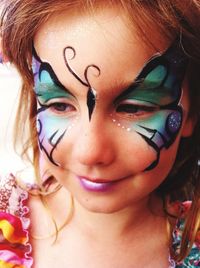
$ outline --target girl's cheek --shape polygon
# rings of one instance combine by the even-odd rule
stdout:
[[[56,150],[58,146],[62,149],[63,140],[67,138],[65,137],[70,134],[70,131],[74,126],[77,120],[77,117],[69,117],[69,118],[50,115],[48,111],[46,110],[47,111],[40,112],[37,117],[37,123],[38,141],[41,152],[45,154],[49,161],[53,164],[57,166],[61,166],[59,157],[56,156]]]
[[[147,152],[149,157],[145,156],[148,160],[146,166],[143,167],[143,170],[149,170],[157,166],[162,148],[167,148],[171,146],[178,134],[182,124],[182,108],[174,110],[159,110],[147,118],[138,120],[122,120],[115,116],[111,115],[112,122],[111,123],[111,127],[113,127],[113,133],[116,132],[116,136],[119,135],[119,129],[124,131],[124,137],[127,137],[127,142],[133,151],[134,152],[139,152],[138,159],[143,157]],[[45,154],[49,161],[53,164],[65,168],[65,159],[63,159],[63,154],[67,154],[68,149],[67,146],[67,139],[71,141],[70,134],[71,130],[76,124],[79,117],[78,116],[64,117],[54,115],[46,109],[37,114],[37,126],[39,147],[42,153]]]
[[[152,115],[147,118],[138,120],[122,120],[116,117],[111,116],[113,122],[117,128],[120,128],[134,138],[135,133],[141,136],[144,142],[148,144],[155,152],[155,158],[150,165],[146,166],[144,170],[149,170],[157,166],[159,162],[160,155],[160,151],[164,148],[168,148],[172,145],[176,138],[182,125],[182,110],[179,106],[175,111],[169,110],[160,110],[156,112]]]

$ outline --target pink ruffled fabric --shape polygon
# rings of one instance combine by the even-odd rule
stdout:
[[[26,205],[28,197],[28,193],[19,187],[16,182],[15,177],[11,175],[6,178],[0,178],[0,268],[31,268],[33,264],[33,259],[31,256],[32,248],[29,242],[29,231],[30,221],[27,215],[29,211]],[[174,202],[172,205],[172,212],[179,215],[181,220],[178,221],[174,229],[173,236],[173,242],[175,250],[179,249],[181,239],[181,235],[184,224],[184,219],[190,208],[192,202]],[[200,229],[199,231],[194,244],[190,253],[183,262],[176,264],[169,256],[169,268],[191,268],[200,267]]]
[[[30,224],[30,220],[28,219],[27,214],[29,211],[25,204],[28,197],[27,192],[21,189],[16,183],[15,178],[11,175],[7,178],[0,178],[0,267],[7,268],[12,268],[16,267],[21,268],[32,268],[33,260],[30,254],[32,250],[29,240],[28,229]]]

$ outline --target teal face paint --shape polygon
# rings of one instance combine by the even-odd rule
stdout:
[[[69,98],[72,96],[69,94],[64,90],[55,84],[53,82],[48,72],[48,71],[43,70],[43,71],[40,78],[35,84],[35,91],[39,99],[44,103],[45,103],[52,99],[57,98],[65,98],[65,97]]]
[[[181,88],[187,66],[188,60],[179,46],[176,41],[165,53],[156,55],[149,60],[136,78],[133,84],[115,99],[114,104],[116,107],[116,114],[125,113],[133,115],[132,121],[130,115],[129,120],[120,122],[113,117],[113,121],[124,128],[129,131],[136,131],[149,145],[153,147],[156,153],[156,160],[148,166],[146,170],[152,169],[158,164],[159,160],[160,152],[162,148],[168,148],[173,143],[177,136],[182,124],[183,112],[180,101],[182,92]],[[139,110],[148,115],[149,116],[134,116]]]
[[[55,165],[60,165],[56,160],[54,156],[54,152],[59,143],[60,143],[67,132],[74,124],[75,118],[68,113],[71,109],[71,103],[75,98],[59,81],[52,68],[47,62],[42,62],[34,50],[34,54],[32,62],[32,66],[34,77],[34,90],[36,94],[38,106],[37,113],[37,124],[38,138],[39,144],[41,151],[45,153],[49,160]]]

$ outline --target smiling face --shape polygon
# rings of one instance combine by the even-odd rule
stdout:
[[[163,37],[155,36],[154,46],[144,43],[138,36],[135,29],[127,30],[127,20],[115,10],[104,10],[103,14],[77,16],[71,12],[70,16],[66,13],[52,16],[40,29],[35,37],[34,44],[33,70],[35,82],[35,91],[38,103],[37,121],[38,137],[41,153],[46,160],[52,173],[63,186],[67,188],[81,204],[91,210],[106,212],[116,211],[148,196],[164,179],[173,165],[180,137],[191,132],[191,123],[187,120],[188,106],[187,86],[182,87],[187,61],[176,43],[170,45]]]

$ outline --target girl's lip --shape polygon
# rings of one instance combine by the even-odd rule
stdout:
[[[94,179],[92,180],[88,178],[80,176],[78,176],[79,181],[83,188],[89,191],[104,192],[108,190],[112,187],[115,182],[103,180],[104,179]]]
[[[121,181],[121,179],[112,181],[110,181],[102,179],[92,179],[85,177],[81,176],[77,176],[80,182],[80,183],[84,189],[91,191],[102,192],[107,191],[115,184],[120,181]]]

